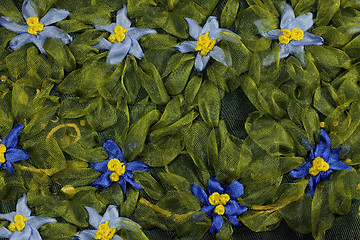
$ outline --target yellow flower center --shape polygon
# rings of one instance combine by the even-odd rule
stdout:
[[[210,204],[213,205],[217,205],[214,210],[215,213],[219,215],[223,215],[225,213],[225,209],[224,204],[225,206],[230,199],[230,196],[227,194],[221,194],[221,196],[218,192],[214,192],[214,193],[210,195],[209,199],[208,199]]]
[[[309,170],[309,174],[313,175],[311,176],[316,176],[320,171],[325,172],[329,169],[329,165],[322,157],[318,157],[314,159],[312,163],[313,165]]]
[[[6,159],[5,158],[5,153],[7,149],[5,145],[4,144],[0,144],[0,163],[5,163]]]
[[[211,51],[213,49],[216,42],[216,40],[214,39],[210,39],[209,36],[209,32],[208,32],[203,35],[199,36],[198,40],[194,49],[194,50],[199,51],[202,56],[206,56],[210,50]]]
[[[115,182],[119,181],[121,175],[122,175],[126,172],[126,168],[125,163],[121,163],[118,159],[112,159],[108,162],[107,166],[110,171],[113,171],[110,176],[110,180],[114,181]]]
[[[22,231],[25,227],[25,222],[27,222],[27,218],[26,218],[19,214],[17,214],[14,218],[14,222],[11,222],[8,227],[9,230],[13,232],[18,231]]]
[[[27,20],[27,24],[29,25],[28,32],[29,33],[33,35],[37,35],[38,33],[43,31],[44,29],[44,24],[40,23],[39,22],[39,18],[36,16],[32,17],[29,17]]]
[[[297,28],[295,28],[291,30],[287,29],[281,29],[281,31],[283,34],[278,37],[279,42],[284,44],[288,44],[291,40],[295,40],[297,41],[303,39],[304,35],[304,33],[301,29]]]
[[[108,36],[108,40],[112,43],[115,43],[116,41],[120,43],[121,42],[125,39],[125,33],[127,33],[127,29],[124,29],[124,28],[120,26],[116,26],[114,29],[115,34],[111,33],[109,37]]]
[[[99,225],[98,230],[96,232],[96,237],[95,235],[94,239],[103,240],[108,240],[112,239],[116,231],[116,229],[114,228],[110,228],[109,225],[109,221],[107,221],[104,223]]]

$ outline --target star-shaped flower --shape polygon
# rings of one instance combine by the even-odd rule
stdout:
[[[117,207],[114,205],[110,205],[107,209],[103,216],[99,215],[95,209],[91,207],[85,207],[89,215],[89,222],[92,227],[97,230],[85,230],[74,236],[78,239],[83,240],[103,239],[101,240],[123,240],[120,236],[114,234],[124,226],[121,222],[128,221],[134,223],[137,227],[141,228],[141,226],[135,222],[128,218],[123,217],[119,217],[119,213]]]
[[[220,184],[215,176],[210,176],[208,183],[208,191],[210,196],[208,196],[204,189],[198,186],[194,185],[191,186],[191,191],[205,206],[199,212],[204,212],[213,219],[212,224],[210,228],[210,233],[215,234],[219,232],[223,224],[223,215],[225,214],[233,226],[240,226],[237,216],[245,212],[248,208],[244,206],[240,205],[234,200],[240,197],[244,193],[244,189],[242,184],[236,180],[235,180],[230,184],[228,186],[224,187]]]
[[[324,129],[321,129],[320,134],[320,140],[316,147],[312,147],[309,157],[309,161],[306,162],[301,166],[290,171],[290,175],[295,178],[303,178],[310,174],[310,180],[308,186],[309,186],[310,194],[314,196],[316,185],[322,180],[328,180],[332,172],[338,170],[343,170],[352,168],[352,167],[342,162],[339,158],[342,146],[341,145],[331,150],[331,140],[329,136]]]
[[[95,28],[104,30],[110,33],[109,39],[102,38],[99,43],[93,46],[101,50],[110,50],[106,61],[112,64],[118,63],[123,61],[127,54],[133,55],[140,60],[144,55],[142,50],[138,42],[139,39],[144,36],[149,34],[153,34],[157,33],[156,30],[147,28],[141,28],[131,27],[131,22],[127,16],[127,6],[122,6],[124,7],[117,12],[116,22],[105,26],[101,25],[94,25]]]
[[[197,52],[195,60],[195,69],[200,72],[205,68],[207,64],[211,57],[217,61],[225,65],[229,66],[233,65],[230,56],[227,59],[223,50],[215,44],[223,38],[219,33],[224,32],[228,32],[233,34],[240,39],[236,34],[227,29],[219,28],[219,24],[217,18],[211,15],[207,20],[203,28],[198,25],[194,19],[190,18],[185,18],[188,24],[189,28],[189,35],[197,41],[185,41],[174,47],[182,53],[193,52]]]
[[[60,29],[54,26],[48,26],[54,23],[58,22],[66,18],[70,13],[69,11],[52,8],[40,19],[34,8],[31,5],[30,0],[25,0],[23,3],[22,10],[23,16],[27,24],[25,25],[20,25],[13,22],[8,18],[4,16],[0,17],[0,25],[14,32],[19,34],[10,41],[10,48],[13,50],[17,50],[22,46],[26,44],[31,42],[35,44],[42,54],[47,54],[43,47],[45,40],[49,37],[57,38],[61,39],[64,44],[68,44],[72,41],[72,37],[64,32]]]
[[[100,188],[106,188],[110,186],[113,182],[117,182],[120,186],[122,190],[123,194],[123,198],[125,199],[126,187],[127,182],[133,187],[138,190],[143,189],[140,184],[134,181],[132,171],[146,171],[149,167],[149,166],[139,161],[135,161],[127,163],[119,147],[113,140],[108,139],[104,141],[103,146],[106,150],[109,156],[107,160],[95,163],[89,163],[93,168],[103,173],[97,180],[92,183],[93,186]]]
[[[16,207],[16,211],[6,214],[0,214],[0,218],[11,222],[8,227],[0,227],[0,238],[9,238],[10,240],[29,239],[40,240],[42,239],[38,231],[41,226],[48,223],[56,222],[55,218],[46,217],[30,216],[31,212],[27,205],[27,196],[24,194],[18,201]]]
[[[1,141],[0,142],[0,168],[4,169],[8,171],[13,172],[15,171],[14,168],[11,163],[20,161],[21,160],[28,160],[29,158],[28,154],[23,150],[21,149],[15,148],[18,142],[19,133],[24,127],[24,125],[20,124],[16,124],[12,129],[6,137]]]
[[[280,48],[280,58],[285,58],[290,54],[294,54],[304,52],[304,46],[311,45],[322,45],[324,42],[323,38],[310,33],[305,31],[311,28],[314,23],[313,14],[309,13],[303,14],[295,18],[295,15],[293,9],[289,4],[285,4],[285,8],[281,17],[280,29],[275,29],[271,30],[266,33],[262,34],[265,37],[279,40]]]

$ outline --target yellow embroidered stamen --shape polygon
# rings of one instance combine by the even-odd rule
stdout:
[[[320,122],[320,127],[323,128],[325,127],[325,122]]]
[[[210,50],[211,51],[213,49],[216,42],[216,40],[214,39],[210,39],[209,36],[209,32],[208,32],[203,35],[199,36],[198,40],[194,49],[194,50],[199,51],[201,56],[206,56]]]
[[[111,43],[115,43],[116,41],[120,43],[121,42],[125,39],[125,33],[127,33],[127,29],[124,29],[124,28],[120,26],[116,26],[114,29],[115,34],[113,33],[112,32],[108,38],[108,39]]]
[[[113,171],[110,176],[110,180],[114,181],[115,182],[119,181],[121,175],[122,175],[126,172],[126,168],[125,163],[120,162],[118,159],[112,159],[108,162],[107,166],[110,171]]]
[[[25,227],[25,222],[27,222],[27,218],[26,218],[19,214],[17,214],[14,218],[14,222],[13,223],[12,221],[8,227],[9,230],[13,232],[16,231],[22,231]]]
[[[29,33],[33,35],[37,35],[38,33],[43,31],[44,29],[44,24],[43,24],[39,22],[39,18],[36,16],[32,17],[29,17],[27,20],[27,24],[29,25],[28,32]]]
[[[322,157],[318,157],[314,159],[312,163],[313,165],[309,170],[309,174],[313,175],[311,176],[315,176],[321,172],[325,172],[329,169],[329,165]]]
[[[221,194],[221,196],[218,192],[214,192],[214,193],[210,195],[209,199],[208,199],[210,204],[213,205],[226,205],[229,200],[230,200],[230,196],[227,194]]]
[[[5,153],[7,150],[6,146],[4,144],[0,144],[0,163],[5,163],[6,159],[5,158]]]
[[[103,240],[108,240],[112,239],[116,231],[116,229],[114,228],[110,228],[109,225],[109,221],[107,221],[104,223],[99,225],[97,232],[96,230],[96,234],[94,238],[94,239]]]
[[[223,205],[219,205],[215,207],[214,212],[219,215],[223,215],[225,212],[225,207]]]
[[[288,44],[291,40],[295,40],[297,41],[303,39],[304,35],[304,33],[301,29],[297,28],[295,28],[291,30],[287,29],[281,29],[281,31],[283,34],[278,37],[279,42],[283,44]]]

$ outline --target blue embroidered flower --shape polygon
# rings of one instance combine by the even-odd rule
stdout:
[[[219,26],[217,18],[211,15],[207,20],[203,28],[198,25],[194,19],[190,18],[185,18],[188,24],[189,28],[189,33],[192,38],[196,39],[196,41],[185,41],[174,47],[182,53],[193,52],[198,52],[195,59],[195,69],[200,72],[205,68],[207,64],[211,57],[217,61],[225,65],[229,66],[233,65],[230,56],[226,59],[224,51],[219,47],[214,45],[223,38],[219,33],[224,32],[228,32],[233,34],[240,39],[236,34],[227,29],[219,28]]]
[[[267,32],[262,35],[268,38],[275,39],[279,39],[280,49],[280,58],[285,58],[290,54],[294,54],[304,52],[304,46],[311,45],[322,45],[324,42],[323,38],[310,33],[306,32],[314,23],[313,14],[311,13],[302,14],[296,18],[292,7],[287,3],[281,17],[280,28],[282,29],[274,29]]]
[[[233,226],[241,226],[236,216],[245,212],[248,208],[244,206],[240,205],[234,200],[240,197],[244,192],[242,184],[236,180],[227,186],[223,188],[216,178],[215,176],[210,176],[208,183],[208,191],[210,195],[209,197],[206,193],[205,190],[198,186],[194,185],[191,186],[191,191],[202,203],[206,205],[199,211],[205,213],[214,220],[210,228],[210,233],[215,234],[219,232],[223,224],[223,215],[225,214]]]
[[[47,54],[43,47],[45,40],[49,37],[60,38],[64,44],[68,44],[72,41],[72,37],[64,32],[60,29],[54,26],[48,26],[66,18],[70,13],[69,11],[52,8],[39,20],[39,17],[35,10],[31,5],[30,0],[24,0],[22,8],[22,12],[27,25],[19,25],[13,22],[8,18],[4,16],[0,17],[0,25],[14,32],[20,34],[14,38],[10,42],[10,48],[13,50],[17,50],[22,46],[26,44],[31,42],[35,44],[42,54]]]
[[[310,194],[314,196],[316,185],[322,180],[328,180],[332,172],[336,170],[343,170],[352,168],[352,167],[342,162],[339,158],[342,146],[341,145],[331,150],[331,140],[329,136],[324,129],[321,129],[320,134],[320,140],[316,147],[312,147],[312,149],[310,152],[309,161],[306,162],[301,166],[290,171],[290,175],[295,178],[302,178],[310,174],[310,180],[308,186],[309,186]]]
[[[127,17],[127,7],[125,6],[117,12],[116,23],[112,23],[106,26],[100,25],[94,25],[95,28],[104,30],[110,33],[110,35],[107,40],[104,38],[100,39],[100,42],[93,46],[101,50],[110,50],[106,61],[112,64],[118,63],[123,61],[127,54],[133,55],[140,60],[143,56],[143,52],[138,42],[139,39],[145,35],[157,33],[156,30],[147,28],[141,28],[131,27],[131,21]]]
[[[149,167],[149,166],[139,161],[135,161],[127,163],[120,149],[116,143],[112,140],[109,139],[104,141],[103,146],[106,150],[109,156],[107,160],[95,163],[89,163],[93,168],[103,173],[97,180],[92,183],[92,187],[93,186],[100,188],[106,188],[110,186],[114,182],[118,182],[122,190],[123,194],[123,198],[125,199],[126,187],[127,182],[137,190],[144,189],[138,183],[133,180],[133,171],[146,171]]]
[[[7,228],[3,227],[0,228],[0,238],[8,238],[11,240],[27,239],[40,240],[42,239],[38,231],[39,227],[45,224],[49,223],[56,222],[55,218],[46,217],[30,216],[31,212],[27,205],[27,196],[24,194],[18,201],[16,207],[16,212],[12,212],[7,214],[0,214],[0,218],[11,222]]]
[[[94,208],[90,207],[85,207],[89,215],[89,222],[92,227],[97,230],[85,230],[74,236],[78,239],[83,240],[103,239],[122,240],[120,236],[114,234],[124,226],[123,222],[130,222],[134,224],[141,229],[141,226],[135,222],[128,218],[123,217],[119,217],[119,215],[117,207],[113,205],[109,205],[107,209],[103,216],[99,215]]]
[[[16,124],[12,129],[8,135],[1,141],[0,142],[0,168],[4,169],[8,171],[13,172],[15,171],[14,168],[11,163],[20,161],[21,160],[28,160],[29,158],[28,154],[23,150],[21,149],[15,148],[18,142],[19,133],[24,127],[24,125],[20,124]]]

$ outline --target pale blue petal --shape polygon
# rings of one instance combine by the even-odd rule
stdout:
[[[119,213],[118,209],[115,205],[111,205],[109,206],[108,206],[106,211],[103,216],[101,220],[101,223],[103,223],[107,221],[110,221],[112,219],[117,218],[119,217]]]
[[[17,213],[15,212],[9,212],[11,213],[4,214],[0,214],[0,219],[4,219],[8,221],[14,221],[14,218]]]
[[[41,236],[38,231],[38,230],[32,227],[31,228],[31,234],[29,240],[42,240]]]
[[[122,27],[127,29],[128,28],[131,26],[131,21],[128,19],[127,14],[127,7],[124,5],[122,9],[121,9],[117,12],[116,21],[116,25],[122,26]]]
[[[138,59],[141,59],[144,55],[144,54],[137,40],[133,39],[131,39],[132,41],[131,48],[130,46],[129,54],[134,56]]]
[[[50,223],[57,222],[57,220],[55,218],[47,217],[29,216],[28,219],[27,224],[28,224],[37,229],[41,227],[42,225]]]
[[[273,29],[271,30],[266,33],[262,34],[262,36],[268,38],[272,39],[277,40],[280,35],[282,35],[282,33],[280,29]]]
[[[314,24],[313,14],[309,12],[310,13],[303,14],[297,17],[297,18],[290,22],[289,26],[287,28],[291,30],[294,28],[299,28],[303,31],[305,32],[306,31]]]
[[[174,47],[176,49],[182,53],[193,52],[195,52],[196,42],[197,41],[186,41],[182,42],[178,45]]]
[[[28,25],[20,25],[13,22],[8,18],[6,16],[2,16],[1,18],[0,16],[0,25],[9,30],[19,34],[22,33],[27,33],[27,31],[29,27]]]
[[[30,208],[27,205],[27,197],[24,193],[23,196],[19,199],[18,199],[16,207],[16,213],[21,215],[25,217],[26,217],[30,216],[31,212]]]
[[[44,30],[40,33],[39,34],[40,37],[50,37],[57,38],[61,39],[64,44],[67,44],[71,42],[72,41],[72,37],[68,34],[67,34],[60,29],[54,26],[48,26],[44,28]]]
[[[111,33],[115,33],[114,30],[117,25],[115,24],[117,23],[112,23],[108,25],[95,25],[93,26],[97,29],[101,29]]]
[[[295,54],[304,52],[304,46],[296,46],[291,43],[289,44],[288,45],[288,49],[290,54],[295,55]]]
[[[10,42],[10,48],[15,51],[24,45],[33,41],[34,37],[31,34],[25,33],[21,34],[20,34],[12,39]]]
[[[100,50],[106,50],[111,48],[112,45],[113,44],[104,38],[101,38],[98,44],[94,45],[93,47],[94,47]]]
[[[79,233],[80,234],[75,235],[76,238],[82,240],[94,240],[95,235],[97,230],[85,230]]]
[[[46,37],[33,37],[32,39],[31,37],[31,42],[33,42],[37,47],[42,54],[47,55],[47,53],[43,47],[44,43],[46,39]]]
[[[30,237],[32,233],[32,231],[31,227],[27,224],[26,224],[24,229],[23,230],[19,232],[20,231],[15,231],[12,235],[10,239],[11,240],[29,240]]]
[[[42,23],[46,26],[60,21],[65,19],[70,13],[69,11],[52,8],[46,13],[46,15],[40,19],[40,23]]]
[[[210,59],[210,55],[209,54],[206,56],[202,56],[201,57],[200,52],[198,52],[195,59],[195,69],[199,72],[200,72],[205,68],[207,64]]]
[[[285,6],[284,10],[281,17],[280,28],[282,29],[287,28],[291,21],[295,19],[295,15],[293,9],[290,5],[286,3]]]
[[[213,30],[217,28],[219,28],[219,26],[217,18],[213,16],[209,16],[207,20],[200,34],[201,35],[202,35]]]
[[[85,206],[84,208],[87,210],[89,217],[89,223],[92,227],[97,228],[98,228],[98,227],[101,222],[102,216],[99,214],[98,213],[94,208]]]
[[[324,42],[323,38],[307,32],[305,32],[304,35],[303,39],[297,41],[292,39],[291,44],[296,46],[313,45],[323,45],[324,43]]]
[[[34,8],[32,7],[31,2],[30,0],[25,0],[23,3],[22,8],[22,12],[25,20],[27,20],[27,18],[37,16],[35,17],[39,17]]]
[[[216,46],[207,54],[209,55],[217,61],[227,66],[231,66],[231,61],[229,61],[230,59],[230,57],[228,61],[227,62],[226,57],[224,52],[220,47]]]
[[[285,44],[279,44],[280,46],[280,59],[285,58],[289,55],[288,43],[287,45]]]
[[[114,235],[112,239],[113,240],[123,240],[123,238],[119,237],[121,236],[115,235]]]
[[[142,37],[146,35],[152,34],[156,34],[157,32],[156,30],[148,28],[129,28],[126,34],[137,40],[138,40]]]
[[[109,53],[108,54],[107,59],[106,61],[111,64],[115,64],[123,61],[124,57],[125,58],[129,51],[131,46],[131,41],[130,37],[125,37],[124,41],[120,43],[116,42],[113,45],[110,49]]]
[[[187,21],[189,28],[189,34],[192,38],[197,39],[199,38],[197,37],[199,37],[202,30],[202,29],[197,23],[194,19],[190,18],[183,18]]]
[[[2,227],[0,229],[0,238],[10,238],[10,237],[12,234],[12,232],[7,229],[8,228]]]

